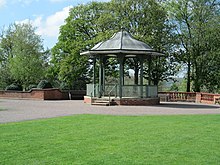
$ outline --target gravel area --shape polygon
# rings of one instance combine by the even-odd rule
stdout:
[[[112,106],[108,107],[102,106],[93,106],[88,104],[84,104],[82,100],[76,100],[54,101],[27,100],[0,99],[0,123],[16,122],[19,121],[30,120],[46,118],[51,118],[61,116],[66,116],[78,114],[94,114],[117,115],[171,115],[194,114],[220,114],[220,106],[218,105],[197,104],[193,103],[184,103],[180,102],[172,103],[162,103],[156,106]]]

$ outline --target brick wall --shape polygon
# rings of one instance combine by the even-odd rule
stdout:
[[[69,98],[69,93],[66,91],[59,91],[61,90],[54,88],[50,88],[52,89],[33,89],[29,91],[24,92],[18,91],[0,91],[0,98],[10,98],[27,99],[31,99],[48,100],[68,100]],[[84,94],[85,94],[85,90],[83,93],[83,91],[77,92],[79,91],[71,91],[71,94],[74,96],[75,94],[79,98],[80,95],[82,99]],[[72,97],[73,100],[75,98],[73,97]]]
[[[122,99],[118,98],[115,98],[112,100],[115,105],[121,105],[138,106],[143,106],[152,105],[156,105],[160,104],[160,100],[158,96],[157,98],[120,98]],[[95,101],[93,100],[99,100],[96,98],[92,98],[88,96],[84,96],[84,103],[92,104],[91,103]],[[99,99],[102,100],[103,100],[103,98]]]
[[[160,104],[160,99],[158,98],[120,98],[122,99],[117,99],[113,100],[118,104],[116,105],[127,105],[131,106],[132,105],[136,106],[137,105],[141,106],[142,104],[142,106],[151,105],[156,105]]]
[[[63,95],[61,91],[59,89],[56,89],[52,90],[46,90],[42,91],[44,92],[44,100],[62,100],[63,99]]]

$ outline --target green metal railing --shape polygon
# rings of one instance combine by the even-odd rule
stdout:
[[[144,86],[138,85],[123,85],[122,88],[122,97],[127,97],[142,98],[157,97],[158,91],[158,90],[157,86],[153,86],[145,85]],[[105,89],[102,89],[104,90],[100,92],[99,89],[99,85],[97,84],[87,84],[87,96],[98,97],[101,95],[102,96],[111,97],[115,97],[119,96],[119,85],[117,84],[105,84]]]
[[[111,98],[112,94],[110,94],[114,91],[116,91],[115,94],[115,99],[117,96],[117,85],[118,84],[114,85],[111,89],[108,94],[109,100],[109,107],[111,103]]]

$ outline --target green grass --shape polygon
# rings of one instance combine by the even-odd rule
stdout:
[[[196,164],[203,165],[212,164],[220,164],[220,115],[164,116],[141,116],[139,117],[123,116],[85,115],[79,115],[67,117],[12,123],[0,125],[0,164],[19,164],[37,165],[46,164],[111,164],[124,165],[137,164]]]

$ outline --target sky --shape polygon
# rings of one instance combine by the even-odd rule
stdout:
[[[42,36],[43,42],[45,48],[52,48],[56,44],[59,33],[59,27],[64,24],[65,24],[64,20],[68,17],[69,13],[69,9],[74,6],[81,4],[85,4],[92,1],[90,0],[0,0],[0,31],[5,28],[7,28],[10,24],[15,23],[24,23],[31,22],[33,26],[37,28],[35,33]],[[107,0],[95,0],[98,1],[109,1]]]

